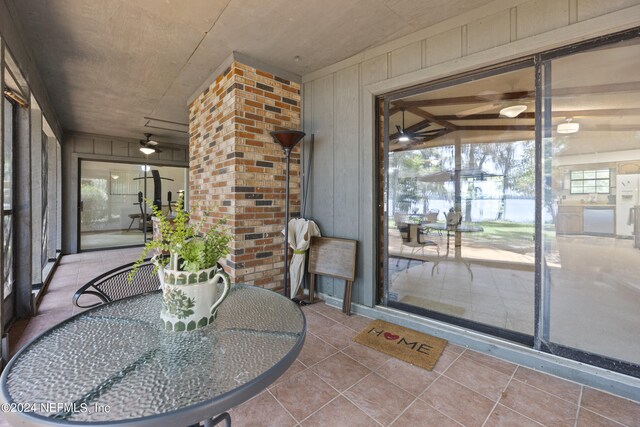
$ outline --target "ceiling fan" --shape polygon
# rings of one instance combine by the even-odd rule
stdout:
[[[153,135],[149,133],[145,133],[146,140],[144,141],[140,141],[140,146],[141,144],[140,151],[142,152],[146,155],[149,155],[154,153],[158,153],[162,152],[158,147],[159,143],[157,141],[149,139]]]
[[[405,127],[405,110],[406,109],[402,108],[402,126],[396,125],[397,132],[394,139],[396,140],[401,144],[407,144],[413,141],[416,141],[436,134],[440,132],[440,129],[421,130],[431,126],[431,123],[427,122],[422,124],[418,129],[412,131],[410,128]]]

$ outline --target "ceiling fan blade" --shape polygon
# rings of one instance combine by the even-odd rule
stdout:
[[[402,126],[396,125],[397,132],[398,134],[402,134],[404,133],[402,128],[400,127]]]
[[[417,137],[425,136],[435,134],[441,132],[442,129],[440,128],[438,129],[433,129],[417,132],[412,134],[412,136]]]
[[[461,111],[455,114],[456,116],[462,118],[471,115],[482,113],[493,109],[503,105],[501,102],[496,102],[492,103],[486,104],[480,106]]]

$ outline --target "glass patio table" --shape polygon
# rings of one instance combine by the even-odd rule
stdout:
[[[168,332],[163,329],[160,317],[162,294],[158,291],[112,302],[74,316],[45,332],[17,353],[5,369],[0,380],[0,403],[7,420],[14,425],[41,426],[79,425],[100,426],[160,426],[183,427],[205,420],[212,426],[211,417],[221,413],[259,393],[286,371],[300,352],[305,338],[306,320],[298,306],[275,292],[247,285],[235,285],[219,308],[215,322],[205,328],[189,332]]]

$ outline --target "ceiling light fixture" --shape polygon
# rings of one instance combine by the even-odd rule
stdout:
[[[161,151],[157,148],[158,142],[150,139],[152,135],[153,134],[147,133],[145,133],[146,140],[144,141],[140,141],[140,151],[146,155],[149,155],[155,153],[160,153]]]
[[[580,127],[579,123],[575,123],[571,121],[573,120],[569,118],[565,121],[567,122],[562,123],[557,126],[557,132],[562,134],[566,134],[575,133],[579,131],[579,127]]]
[[[508,117],[509,118],[515,118],[527,109],[527,105],[515,105],[507,107],[501,109],[500,112],[500,116]]]
[[[405,132],[405,109],[403,108],[401,109],[402,113],[402,129],[398,126],[395,127],[398,129],[399,136],[398,139],[399,142],[403,142],[405,143],[411,141],[411,139],[409,135]]]

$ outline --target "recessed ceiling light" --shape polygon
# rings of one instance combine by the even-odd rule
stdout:
[[[506,107],[501,109],[500,112],[500,116],[502,116],[510,118],[514,118],[516,117],[527,109],[527,105],[514,105],[512,106]]]
[[[575,133],[579,131],[579,127],[580,127],[579,123],[576,123],[572,122],[572,119],[567,119],[567,121],[558,125],[557,128],[557,132],[562,134],[566,134]]]

